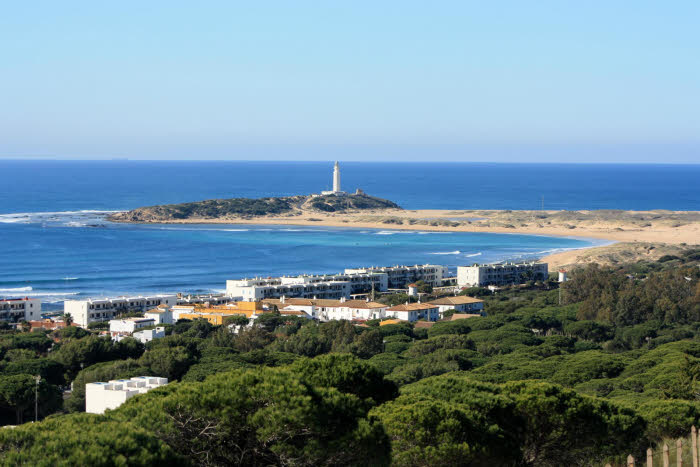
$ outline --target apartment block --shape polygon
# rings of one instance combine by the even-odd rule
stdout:
[[[27,321],[32,321],[41,319],[41,303],[40,299],[24,297],[26,298],[16,298],[0,299],[0,320],[12,322]]]
[[[72,317],[75,324],[86,328],[90,323],[111,320],[123,313],[129,313],[136,312],[141,313],[157,307],[161,305],[172,306],[176,305],[178,299],[176,295],[156,295],[152,296],[122,297],[116,298],[73,300],[68,300],[64,302],[64,313],[69,313]]]
[[[457,283],[459,287],[468,287],[494,285],[507,285],[524,283],[530,280],[546,280],[548,277],[548,263],[524,262],[526,263],[508,263],[481,265],[475,264],[471,266],[460,266],[457,270]]]
[[[411,283],[422,281],[429,285],[436,287],[441,286],[443,282],[443,278],[447,276],[448,270],[447,266],[426,264],[422,265],[405,266],[400,265],[385,267],[355,268],[349,269],[345,269],[345,274],[387,274],[388,289],[398,289],[405,288]]]

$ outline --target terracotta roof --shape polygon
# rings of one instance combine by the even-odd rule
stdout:
[[[387,305],[376,302],[368,302],[364,300],[350,300],[343,303],[338,306],[345,306],[350,308],[363,309],[372,309],[385,308],[389,306]]]
[[[444,297],[439,299],[433,300],[429,303],[437,305],[456,305],[476,303],[483,303],[483,300],[477,299],[472,297],[464,296],[455,296],[453,297]]]
[[[285,300],[283,304],[280,300],[280,304],[282,304],[286,306],[289,305],[310,306],[314,305],[315,304],[313,300],[309,299],[297,298],[290,298]]]
[[[402,323],[402,321],[397,319],[388,319],[390,320],[385,320],[380,322],[379,324],[380,326],[392,324],[398,324]]]
[[[280,314],[285,315],[307,316],[308,316],[308,314],[302,311],[296,310],[280,310]]]
[[[411,303],[409,304],[398,305],[393,307],[387,308],[386,312],[387,311],[398,311],[402,312],[407,311],[416,311],[432,309],[437,308],[437,305],[433,304],[423,303]]]
[[[410,283],[412,284],[408,284],[407,287],[417,287],[419,286],[415,283]]]
[[[462,314],[456,313],[452,315],[451,314],[450,321],[455,321],[455,320],[471,318],[477,317],[481,317],[481,315],[479,314]]]
[[[375,302],[367,302],[364,300],[350,300],[343,302],[339,300],[327,299],[315,299],[293,298],[287,298],[283,304],[280,299],[264,299],[263,303],[270,305],[276,305],[280,308],[285,307],[290,305],[305,306],[332,307],[345,307],[361,309],[368,309],[385,308],[387,305]]]
[[[313,301],[309,299],[297,298],[286,298],[284,303],[282,303],[281,299],[263,299],[262,302],[264,304],[271,305],[275,305],[281,307],[290,305],[294,305],[311,306]]]

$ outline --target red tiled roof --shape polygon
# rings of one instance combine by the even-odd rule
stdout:
[[[408,311],[416,311],[432,309],[437,308],[437,305],[425,303],[411,303],[409,304],[398,305],[393,307],[387,308],[387,311],[397,311],[401,312]]]
[[[429,303],[436,305],[455,305],[477,303],[483,303],[483,300],[478,299],[466,296],[456,296],[452,297],[444,297],[439,299],[433,300]]]

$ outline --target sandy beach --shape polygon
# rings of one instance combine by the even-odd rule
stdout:
[[[550,269],[589,262],[612,263],[626,260],[653,259],[700,243],[700,212],[696,211],[502,211],[406,210],[392,210],[339,213],[325,213],[300,211],[284,215],[243,218],[190,218],[182,220],[172,219],[166,223],[270,224],[278,225],[352,227],[360,228],[439,231],[503,233],[594,238],[611,241],[610,245],[554,254],[540,259],[550,263]]]

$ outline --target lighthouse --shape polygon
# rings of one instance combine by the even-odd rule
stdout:
[[[336,161],[334,166],[333,177],[333,192],[336,193],[341,193],[340,172],[339,165],[338,161]]]

